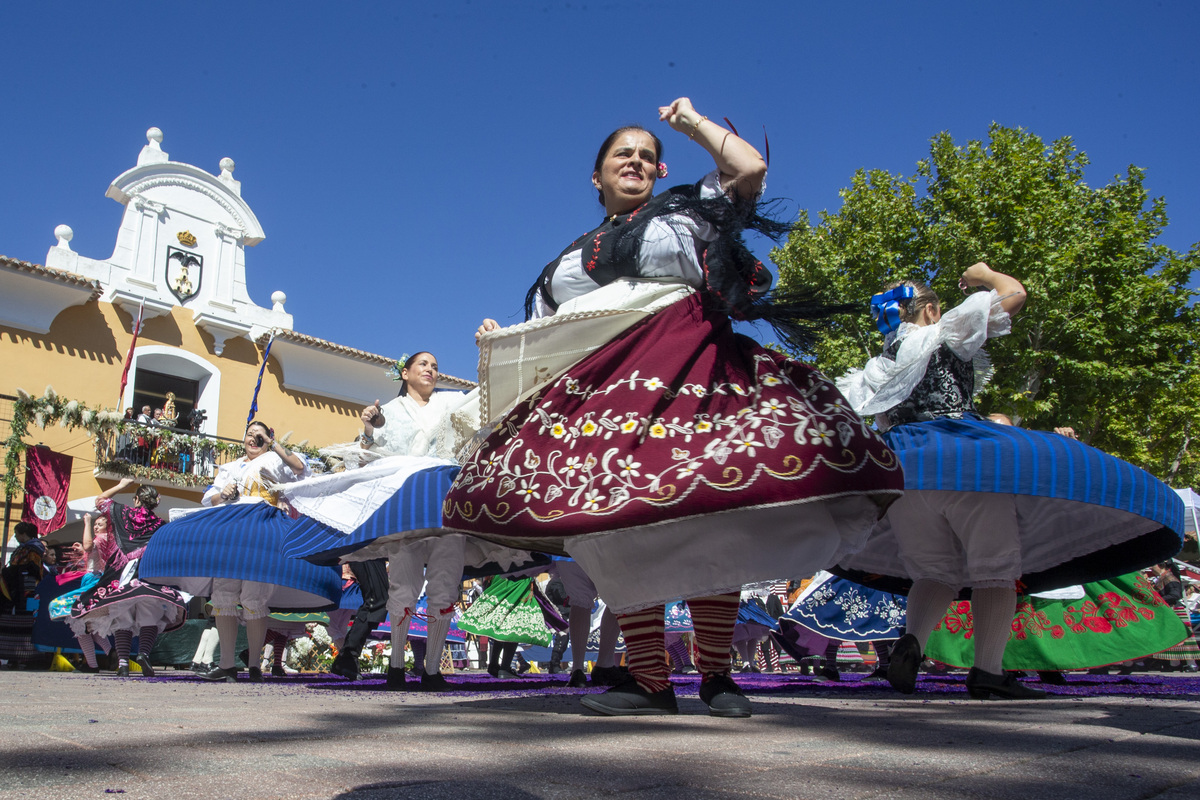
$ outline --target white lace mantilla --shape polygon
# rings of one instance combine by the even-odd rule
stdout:
[[[456,465],[452,460],[428,456],[389,456],[362,467],[333,474],[319,476],[281,487],[285,498],[300,513],[347,534],[357,529],[400,488],[407,479],[419,471],[439,466]]]
[[[479,341],[480,418],[481,427],[486,428],[523,399],[556,380],[568,369],[638,322],[691,294],[694,290],[684,284],[637,280],[619,280],[562,304],[554,316],[537,319],[484,334]]]

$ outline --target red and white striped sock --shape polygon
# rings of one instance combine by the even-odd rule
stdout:
[[[670,686],[669,673],[665,647],[665,607],[661,605],[628,614],[617,615],[626,646],[626,662],[630,672],[641,688],[652,693],[664,690]]]
[[[693,624],[698,655],[696,665],[699,672],[706,678],[711,674],[728,674],[731,667],[730,650],[740,602],[740,592],[691,599],[687,601]]]

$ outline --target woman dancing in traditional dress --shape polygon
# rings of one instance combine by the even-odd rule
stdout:
[[[236,643],[239,623],[245,623],[249,650],[248,680],[262,682],[261,662],[271,611],[308,611],[334,608],[343,593],[338,571],[283,556],[284,535],[294,524],[278,487],[308,473],[304,460],[275,441],[273,429],[257,419],[247,425],[243,442],[246,455],[221,467],[201,502],[212,510],[201,510],[170,523],[158,535],[144,556],[142,570],[149,580],[181,587],[190,593],[210,597],[220,644],[220,663],[199,675],[209,681],[236,682]]]
[[[819,646],[819,637],[826,639],[824,664],[817,673],[830,680],[837,681],[841,678],[836,666],[838,649],[842,640],[855,643],[870,642],[877,656],[876,666],[868,678],[884,678],[889,661],[891,644],[903,634],[906,597],[860,585],[827,572],[820,572],[801,592],[787,612],[779,620],[780,633],[775,639],[798,663],[811,654],[796,645],[802,637],[807,647]],[[797,625],[807,632],[792,630]]]
[[[134,495],[134,506],[128,506],[112,501],[112,497],[134,482],[125,478],[97,498],[96,509],[102,516],[87,516],[80,553],[90,555],[95,549],[103,564],[103,571],[95,585],[79,594],[66,621],[79,642],[90,672],[98,669],[95,648],[96,640],[113,636],[118,659],[118,677],[128,677],[132,637],[137,634],[139,641],[138,653],[134,658],[145,678],[155,676],[148,656],[162,631],[179,628],[185,620],[187,599],[173,588],[148,584],[139,574],[139,564],[145,549],[165,522],[152,512],[159,502],[158,491],[150,486],[139,486]]]
[[[1186,671],[1197,672],[1197,659],[1200,659],[1200,646],[1192,632],[1189,614],[1183,603],[1183,589],[1181,573],[1177,565],[1171,559],[1152,566],[1155,587],[1164,600],[1185,626],[1188,636],[1174,646],[1154,654],[1159,658],[1174,666],[1176,661],[1180,662],[1179,667]]]
[[[1018,280],[977,262],[961,275],[960,288],[984,287],[944,315],[937,295],[926,285],[908,280],[872,298],[872,313],[884,337],[884,353],[837,382],[858,413],[874,416],[904,465],[906,494],[892,506],[865,549],[841,561],[842,572],[861,583],[874,584],[870,574],[903,579],[879,588],[903,589],[909,580],[906,633],[892,650],[887,680],[901,692],[912,694],[927,639],[963,586],[971,588],[975,630],[975,660],[966,682],[972,698],[1039,698],[1045,695],[1003,674],[1002,660],[1014,616],[1018,580],[1031,592],[1117,575],[1173,552],[1181,545],[1182,504],[1174,492],[1145,472],[1067,437],[995,424],[980,417],[972,399],[990,377],[991,367],[983,348],[986,339],[1007,334],[1027,295]]]
[[[772,277],[741,241],[746,228],[778,237],[788,228],[757,213],[767,165],[754,148],[680,98],[659,109],[659,118],[709,152],[717,169],[698,182],[654,195],[657,178],[666,176],[661,140],[640,126],[622,127],[602,142],[591,178],[606,216],[600,226],[576,240],[546,267],[526,297],[527,323],[503,330],[489,319],[479,329],[485,420],[496,407],[499,424],[470,458],[446,500],[446,526],[575,557],[620,618],[632,679],[581,702],[602,715],[672,714],[678,711],[664,650],[664,602],[689,597],[703,680],[699,695],[714,716],[749,716],[750,705],[730,676],[730,648],[742,584],[821,569],[859,547],[882,509],[900,491],[902,480],[894,456],[817,371],[763,348],[733,331],[732,320],[768,320],[784,341],[803,347],[807,320],[830,310],[767,294]]]
[[[388,558],[386,603],[391,622],[392,663],[387,676],[388,689],[405,690],[404,657],[410,623],[424,584],[428,609],[428,635],[421,689],[431,692],[451,688],[440,670],[442,652],[460,597],[464,567],[500,562],[504,570],[530,561],[529,553],[476,541],[460,534],[416,538],[421,531],[441,525],[441,501],[459,467],[453,459],[459,445],[475,431],[456,431],[452,415],[462,407],[466,398],[459,392],[436,392],[439,373],[437,358],[426,350],[411,355],[400,368],[400,396],[380,407],[378,401],[362,410],[363,432],[352,446],[336,448],[351,469],[292,485],[283,490],[290,503],[307,518],[289,534],[288,555],[320,563],[336,563],[341,556],[352,562]],[[339,663],[338,671],[350,672],[348,664]]]

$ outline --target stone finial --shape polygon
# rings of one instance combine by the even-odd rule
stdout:
[[[168,154],[161,149],[161,143],[164,137],[160,128],[152,127],[146,131],[147,145],[143,147],[138,159],[138,165],[165,163],[169,160]]]
[[[273,304],[272,311],[285,312],[284,305],[287,299],[287,295],[282,291],[277,290],[270,296]]]
[[[219,164],[221,171],[219,178],[224,182],[229,185],[234,192],[240,196],[240,181],[233,179],[233,172],[236,166],[233,158],[225,157],[220,160]]]
[[[57,239],[56,247],[69,251],[72,251],[69,243],[73,237],[73,231],[68,225],[60,224],[54,229],[54,233]]]

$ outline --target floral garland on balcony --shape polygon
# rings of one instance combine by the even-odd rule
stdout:
[[[209,476],[184,473],[159,467],[138,465],[118,460],[104,460],[105,448],[110,437],[130,431],[146,431],[145,425],[125,419],[120,411],[107,409],[90,409],[85,404],[60,397],[50,385],[41,397],[34,397],[18,387],[11,425],[11,434],[5,442],[5,494],[10,499],[21,490],[18,474],[22,457],[28,446],[25,441],[30,423],[43,429],[56,423],[67,429],[83,428],[94,438],[98,467],[107,473],[131,477],[142,480],[156,480],[181,486],[196,487],[208,485]],[[160,428],[153,430],[158,452],[168,456],[176,456],[188,450],[204,450],[213,455],[236,459],[246,454],[241,442],[227,442],[201,435]],[[328,471],[332,465],[318,450],[303,441],[298,444],[287,444],[290,432],[279,438],[292,451],[302,454],[317,472]]]

